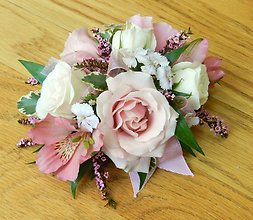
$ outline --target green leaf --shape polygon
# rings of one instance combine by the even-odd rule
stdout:
[[[187,98],[187,99],[191,97],[192,95],[192,93],[187,93],[175,91],[173,91],[174,95],[178,96],[182,96]]]
[[[188,152],[193,156],[196,157],[196,155],[193,151],[192,148],[180,141],[179,141],[182,148],[184,150]]]
[[[41,146],[31,153],[36,153],[40,151],[44,146],[44,144],[41,145]]]
[[[39,91],[34,91],[36,92],[31,92],[27,95],[26,96],[22,96],[18,102],[17,103],[18,110],[23,114],[27,115],[28,116],[32,115],[36,112],[36,108],[37,102],[40,97],[40,95]]]
[[[109,40],[111,36],[111,34],[107,31],[106,30],[103,34],[103,32],[99,32],[98,35],[99,35],[104,39]]]
[[[46,77],[46,75],[41,74],[41,72],[44,68],[44,66],[40,64],[35,63],[23,60],[18,60],[29,72],[30,74],[42,84]]]
[[[91,84],[94,88],[95,89],[105,91],[103,90],[107,90],[106,77],[106,75],[104,74],[102,74],[94,72],[90,74],[85,76],[84,77],[82,80],[87,83]]]
[[[137,172],[140,179],[140,184],[139,189],[140,191],[144,183],[147,176],[147,173],[139,172]]]
[[[73,198],[76,198],[76,191],[78,184],[83,177],[88,176],[92,176],[93,168],[92,161],[91,157],[90,159],[86,161],[82,164],[80,166],[78,176],[76,180],[74,181],[70,181],[71,190]]]
[[[203,40],[202,38],[197,38],[199,39],[196,39],[190,43],[184,46],[174,50],[168,53],[167,53],[164,55],[168,60],[171,64],[173,63],[179,58],[182,53],[186,51],[187,48],[188,50],[187,54],[188,53],[189,53],[194,46],[199,42]]]
[[[184,144],[188,146],[188,147],[197,151],[203,155],[205,155],[203,151],[199,145],[198,144],[192,133],[185,120],[183,116],[181,115],[179,115],[179,116],[176,128],[175,134],[178,139]]]
[[[155,77],[153,77],[153,81],[155,85],[155,86],[158,91],[162,89],[160,85],[160,84],[159,80]]]
[[[116,201],[111,198],[108,198],[108,203],[105,205],[107,205],[115,209],[116,209],[117,204]]]
[[[179,86],[183,79],[181,78],[179,82],[174,83],[172,86],[172,90],[174,90]]]
[[[28,162],[25,164],[29,165],[32,164],[36,164],[36,161],[31,161],[33,162]]]
[[[86,103],[90,103],[88,102],[92,100],[96,101],[97,97],[95,94],[91,93],[88,94],[88,95],[84,97],[83,101]]]
[[[155,157],[151,157],[150,163],[149,172],[155,168],[156,166],[157,161]]]

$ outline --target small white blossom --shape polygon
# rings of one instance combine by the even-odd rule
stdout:
[[[78,126],[82,130],[88,132],[92,132],[94,128],[95,129],[96,129],[99,123],[99,119],[98,118],[94,113],[93,109],[92,108],[89,104],[83,103],[85,104],[75,103],[77,104],[73,104],[71,108],[72,113],[76,115]]]
[[[157,68],[157,72],[156,76],[159,81],[161,88],[166,90],[171,89],[172,85],[170,78],[171,78],[171,70],[169,66],[165,67],[159,67]]]
[[[119,49],[120,54],[121,52],[123,62],[130,68],[136,68],[139,62],[140,65],[141,63],[141,71],[147,73],[147,74],[156,76],[159,81],[160,85],[162,89],[171,89],[172,83],[171,85],[171,80],[172,76],[171,73],[171,69],[169,65],[169,62],[165,56],[163,56],[159,53],[155,52],[151,50],[147,50],[142,48],[138,48],[133,51],[132,51],[128,49]]]

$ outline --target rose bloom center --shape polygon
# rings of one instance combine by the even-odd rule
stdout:
[[[113,108],[114,129],[117,130],[122,131],[134,137],[138,137],[143,132],[147,129],[148,125],[149,117],[151,110],[147,107],[149,106],[145,103],[146,102],[137,98],[136,98],[133,100],[126,100],[122,99],[116,102]]]

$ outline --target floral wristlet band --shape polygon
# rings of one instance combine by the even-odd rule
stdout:
[[[19,111],[26,116],[18,120],[19,123],[32,126],[28,133],[29,137],[21,139],[17,146],[22,147],[38,145],[36,151],[36,162],[40,171],[47,174],[51,173],[61,180],[70,181],[72,193],[75,198],[77,185],[82,178],[89,176],[95,177],[97,187],[100,191],[103,199],[108,200],[108,204],[115,208],[117,203],[111,198],[107,185],[109,176],[107,169],[108,162],[112,161],[116,167],[123,170],[129,174],[135,197],[144,186],[157,168],[185,175],[193,176],[183,156],[183,151],[187,151],[196,157],[195,151],[205,155],[191,131],[191,126],[208,125],[215,134],[225,138],[228,136],[228,127],[216,116],[212,116],[202,107],[208,100],[209,92],[214,89],[216,83],[223,77],[224,73],[221,69],[221,59],[214,57],[207,57],[208,45],[207,39],[198,38],[191,41],[189,37],[193,34],[190,29],[180,32],[164,22],[153,24],[152,17],[142,17],[136,14],[124,24],[105,25],[104,29],[95,28],[91,30],[92,37],[84,28],[75,30],[69,35],[59,59],[51,58],[46,66],[23,60],[19,60],[32,75],[26,82],[32,86],[40,84],[39,90],[30,92],[28,95],[21,97],[17,104]]]

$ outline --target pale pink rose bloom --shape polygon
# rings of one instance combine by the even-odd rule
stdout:
[[[93,134],[81,132],[75,128],[72,124],[73,121],[71,120],[59,117],[55,117],[49,114],[48,114],[46,118],[36,123],[34,128],[29,131],[29,135],[31,139],[35,142],[39,144],[44,144],[41,150],[37,153],[36,163],[38,166],[40,171],[47,174],[49,173],[53,173],[60,179],[65,181],[68,180],[73,181],[77,178],[79,170],[80,165],[91,157],[91,153],[94,151],[98,151],[102,145],[102,142],[100,133],[97,129]],[[88,136],[93,137],[94,144],[87,149],[84,147],[83,142],[84,138]],[[81,137],[80,141],[77,137]],[[76,139],[75,141],[72,139]]]
[[[84,59],[89,58],[98,58],[97,44],[88,34],[87,30],[82,28],[73,31],[69,36],[64,46],[64,51],[60,54],[61,60],[62,60],[68,63],[68,64],[72,66],[74,64],[82,62]]]
[[[154,24],[153,23],[152,18],[153,17],[136,15],[132,17],[129,20],[137,26],[141,28],[149,28],[154,30],[154,32],[156,40],[156,46],[155,51],[159,51],[163,49],[165,47],[166,43],[166,42],[169,38],[170,37],[179,33],[179,32],[170,25],[168,23],[162,22]]]
[[[103,92],[97,99],[97,113],[101,121],[99,128],[103,135],[103,140],[104,144],[103,151],[110,157],[117,167],[123,169],[127,172],[133,171],[144,172],[149,172],[150,157],[162,157],[165,150],[166,144],[170,137],[174,135],[176,124],[176,119],[178,115],[170,105],[164,96],[156,90],[152,77],[148,74],[140,72],[124,72],[113,78],[107,78],[108,91]]]
[[[204,61],[205,66],[206,64],[209,79],[211,83],[211,85],[213,85],[222,78],[223,78],[224,74],[220,67],[222,62],[222,60],[220,58],[216,57],[207,57]]]

